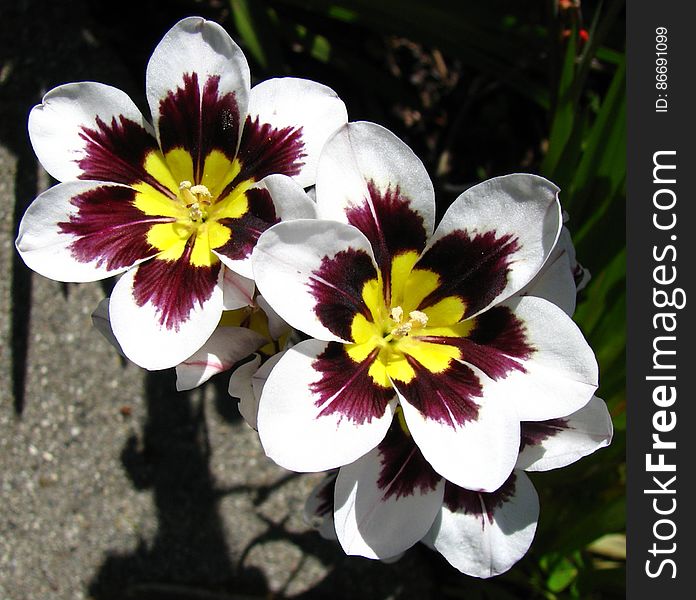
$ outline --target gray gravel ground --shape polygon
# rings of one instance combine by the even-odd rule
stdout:
[[[30,273],[15,254],[13,244],[18,219],[35,195],[51,183],[34,160],[25,132],[27,111],[47,89],[59,83],[83,79],[100,80],[140,94],[142,83],[129,81],[92,28],[83,2],[60,3],[19,1],[4,9],[0,29],[0,198],[4,218],[0,220],[0,439],[0,600],[82,599],[178,600],[289,597],[326,598],[430,598],[433,594],[427,549],[414,550],[394,566],[344,556],[337,547],[308,529],[301,517],[304,498],[317,480],[316,476],[293,476],[264,458],[255,433],[242,422],[222,376],[192,393],[175,393],[173,372],[147,373],[123,361],[91,327],[89,314],[106,292],[102,284],[64,285]]]

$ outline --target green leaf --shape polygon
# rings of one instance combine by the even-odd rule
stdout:
[[[276,39],[271,21],[268,16],[265,0],[230,0],[230,6],[235,26],[246,49],[264,71],[280,72],[282,68],[281,51]]]
[[[605,533],[612,532],[619,532],[625,530],[625,499],[623,495],[610,500],[599,498],[595,501],[594,505],[590,504],[578,511],[577,517],[571,525],[558,534],[552,545],[556,549],[562,554],[583,548]]]
[[[553,179],[560,158],[573,131],[575,123],[575,104],[573,94],[573,87],[575,71],[577,32],[573,32],[568,41],[560,78],[556,104],[549,141],[548,150],[541,168],[542,173]]]
[[[601,217],[601,213],[605,211],[625,182],[626,164],[625,139],[626,130],[625,113],[625,59],[617,69],[600,111],[588,137],[576,175],[569,191],[571,202],[569,209],[576,216],[589,221],[590,217],[596,221]],[[590,198],[594,202],[589,206]]]
[[[578,570],[575,564],[567,558],[564,558],[555,564],[547,579],[547,588],[553,592],[560,592],[567,588],[571,584],[578,574]]]

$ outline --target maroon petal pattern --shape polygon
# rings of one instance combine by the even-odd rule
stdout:
[[[275,174],[281,174],[292,177],[298,174],[304,164],[302,160],[306,155],[304,151],[305,146],[302,137],[302,128],[287,127],[280,129],[275,128],[269,124],[260,122],[258,116],[253,120],[248,116],[245,122],[237,157],[241,164],[240,172],[222,194],[223,197],[242,181],[250,180],[259,181],[268,175]]]
[[[260,235],[267,229],[280,221],[277,215],[269,192],[264,189],[252,188],[246,192],[248,204],[248,211],[240,217],[235,219],[226,218],[220,219],[219,223],[229,228],[232,234],[227,243],[215,250],[233,260],[240,260],[250,255]]]
[[[472,236],[465,231],[455,231],[443,237],[424,253],[416,266],[433,271],[440,276],[441,286],[424,299],[420,308],[431,306],[447,296],[459,296],[466,304],[465,317],[471,316],[492,302],[505,288],[512,254],[519,248],[518,242],[509,234],[498,238],[493,230]]]
[[[563,430],[568,429],[568,420],[561,418],[539,422],[521,422],[521,429],[520,452],[526,447],[538,445],[544,441],[556,435]]]
[[[445,483],[444,504],[450,511],[474,515],[480,519],[482,529],[485,525],[484,517],[488,519],[489,523],[493,523],[495,510],[514,496],[516,487],[516,474],[513,472],[505,483],[495,492],[475,492],[461,488],[448,481]]]
[[[158,223],[173,222],[172,218],[147,216],[134,205],[136,191],[125,187],[104,185],[78,195],[71,199],[71,204],[78,209],[77,213],[70,216],[69,221],[58,223],[59,232],[76,237],[69,247],[73,257],[80,262],[86,263],[95,261],[98,268],[105,265],[107,269],[111,270],[129,266],[142,259],[153,256],[160,251],[147,243],[147,234],[152,225]]]
[[[375,259],[383,277],[385,294],[389,294],[392,258],[402,252],[412,250],[420,253],[425,246],[427,234],[422,217],[410,208],[410,200],[402,195],[398,185],[394,189],[390,186],[382,193],[371,179],[368,183],[369,198],[364,199],[362,203],[350,207],[346,212],[348,222],[360,230],[370,241],[375,255]]]
[[[217,283],[218,276],[221,266],[219,262],[210,267],[195,267],[190,264],[190,257],[194,241],[193,235],[189,240],[182,256],[177,261],[167,261],[156,258],[140,265],[134,279],[133,292],[138,306],[143,306],[150,301],[158,310],[159,323],[167,329],[177,331],[182,323],[188,320],[190,313],[197,305],[202,306],[211,296]]]
[[[94,128],[83,127],[79,135],[85,141],[85,156],[77,162],[82,172],[79,178],[85,180],[93,180],[125,184],[133,184],[143,181],[169,197],[174,197],[171,191],[161,184],[144,169],[146,156],[150,153],[160,151],[156,139],[141,125],[120,115],[119,119],[113,117],[109,125],[97,116]]]
[[[184,73],[182,87],[168,93],[167,97],[160,101],[158,125],[162,150],[166,153],[174,148],[181,147],[190,153],[193,159],[194,178],[197,183],[201,181],[205,160],[212,150],[220,150],[231,162],[235,157],[239,137],[240,119],[239,109],[234,92],[229,92],[221,96],[219,92],[219,75],[209,76],[203,85],[202,94],[199,85],[198,73]]]
[[[507,307],[497,306],[488,310],[476,317],[474,328],[466,338],[426,336],[418,338],[424,341],[455,346],[460,350],[464,361],[477,367],[489,377],[495,380],[505,377],[512,370],[525,371],[524,365],[517,361],[529,359],[535,350],[527,341],[523,324]]]
[[[478,418],[479,405],[474,399],[482,396],[482,386],[475,373],[467,366],[455,360],[441,373],[433,373],[406,353],[404,356],[415,372],[415,376],[408,384],[398,380],[392,382],[409,403],[420,411],[425,417],[453,427]]]
[[[351,340],[351,326],[354,316],[359,313],[372,322],[373,318],[362,297],[363,284],[372,279],[377,279],[377,273],[371,258],[365,251],[349,249],[338,253],[332,258],[324,257],[319,269],[312,274],[309,285],[316,302],[315,312],[322,324],[334,334],[346,340]]]
[[[322,354],[313,363],[313,368],[321,373],[321,378],[310,386],[311,391],[319,396],[314,405],[321,406],[331,399],[330,403],[321,410],[320,416],[337,413],[357,424],[361,424],[383,416],[387,405],[394,395],[392,387],[384,388],[376,384],[368,374],[368,370],[377,354],[377,349],[362,363],[355,363],[347,353],[343,343],[330,342]]]
[[[404,432],[397,417],[393,421],[384,439],[378,446],[381,467],[377,485],[384,493],[383,499],[385,500],[394,495],[396,500],[403,497],[413,495],[417,489],[422,493],[433,492],[442,478],[431,467],[411,437]]]

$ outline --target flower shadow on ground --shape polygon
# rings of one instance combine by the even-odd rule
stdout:
[[[146,583],[201,585],[211,584],[217,587],[230,579],[233,571],[217,505],[218,496],[209,466],[210,450],[208,443],[203,403],[195,403],[191,394],[176,394],[170,373],[155,373],[148,373],[145,386],[147,420],[143,428],[142,443],[134,435],[126,441],[121,456],[123,466],[136,489],[150,489],[157,512],[158,530],[151,543],[142,542],[132,554],[113,554],[107,557],[90,585],[90,595],[99,600],[108,600],[124,597],[138,597],[138,587]],[[266,584],[262,573],[252,569],[239,574],[247,589],[265,589]]]
[[[323,539],[312,530],[298,532],[287,526],[286,518],[277,522],[256,511],[256,517],[263,523],[264,532],[256,536],[239,552],[234,552],[235,539],[227,537],[219,505],[226,496],[244,494],[250,496],[254,506],[259,507],[274,495],[277,499],[282,487],[300,475],[289,473],[266,485],[240,485],[224,488],[217,485],[211,469],[211,458],[204,402],[197,397],[197,392],[176,393],[171,373],[148,373],[145,386],[147,417],[140,441],[135,435],[125,441],[121,456],[123,466],[136,490],[151,490],[157,518],[157,531],[150,541],[142,540],[133,552],[108,554],[89,585],[90,596],[96,600],[193,599],[217,598],[221,600],[247,597],[285,596],[286,588],[295,582],[307,560],[318,561],[328,574],[315,585],[303,585],[302,598],[427,598],[432,579],[428,574],[427,550],[421,548],[396,565],[383,565],[378,562],[346,557],[337,545]],[[282,589],[271,586],[263,570],[245,564],[253,549],[276,541],[302,554],[295,567],[284,574],[286,582]],[[228,407],[225,377],[216,377],[208,384],[215,386],[215,407]],[[239,414],[225,408],[218,416],[231,423],[239,421]],[[238,515],[240,520],[250,515]]]

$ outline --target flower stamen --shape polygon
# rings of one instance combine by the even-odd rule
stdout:
[[[414,310],[409,313],[409,319],[406,321],[403,320],[403,309],[399,305],[391,309],[390,314],[391,319],[397,324],[390,332],[386,339],[399,338],[409,334],[414,329],[419,329],[425,327],[428,321],[428,317],[423,311]]]
[[[182,199],[189,210],[189,216],[192,221],[198,222],[202,222],[206,220],[208,215],[206,208],[212,204],[212,194],[206,186],[201,184],[193,185],[189,180],[184,180],[179,185]]]

